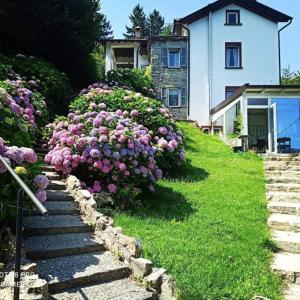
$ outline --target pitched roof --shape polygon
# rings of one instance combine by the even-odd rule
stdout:
[[[236,92],[229,97],[221,102],[211,110],[211,114],[214,114],[227,106],[233,102],[244,94],[244,92],[256,92],[258,93],[267,90],[275,92],[281,91],[281,92],[285,90],[291,92],[295,92],[300,95],[300,85],[255,85],[245,84],[235,91]]]
[[[180,19],[181,23],[186,24],[190,24],[206,16],[211,12],[212,13],[225,7],[231,4],[235,4],[254,13],[272,21],[277,23],[280,22],[287,22],[293,19],[293,18],[287,15],[269,7],[254,0],[219,0],[214,2],[195,12],[185,17]]]

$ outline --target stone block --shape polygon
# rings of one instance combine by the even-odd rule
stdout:
[[[152,273],[146,277],[144,278],[144,282],[145,282],[152,288],[160,292],[162,283],[162,277],[166,272],[166,270],[162,268],[158,269],[154,269]]]
[[[170,275],[164,274],[163,273],[162,278],[161,293],[159,297],[159,300],[175,300],[177,299],[176,290],[176,285],[174,280]]]
[[[129,261],[130,268],[132,269],[135,278],[143,278],[148,275],[152,272],[152,262],[146,259],[142,258],[135,258],[131,257]]]

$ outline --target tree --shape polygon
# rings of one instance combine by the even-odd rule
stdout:
[[[113,31],[110,23],[105,15],[101,14],[102,19],[101,20],[101,26],[100,39],[113,39]]]
[[[166,26],[162,29],[162,30],[160,34],[160,36],[172,36],[173,32],[172,31],[172,25],[168,25]]]
[[[162,32],[164,25],[165,21],[163,17],[160,14],[158,10],[154,9],[152,13],[150,13],[147,19],[147,23],[149,35],[152,36],[158,36]]]
[[[102,36],[111,35],[111,30],[105,16],[100,12],[100,0],[31,0],[30,3],[26,0],[16,0],[12,1],[0,0],[0,45],[1,51],[8,53],[20,53],[40,57],[54,64],[68,75],[78,87],[84,86],[97,79],[96,69],[92,60],[91,55],[96,45],[97,40]]]
[[[283,69],[282,78],[282,84],[287,85],[300,85],[300,71],[293,72],[289,69],[291,68],[285,68],[287,69]]]
[[[126,30],[127,32],[123,34],[125,38],[134,38],[135,36],[135,29],[136,27],[140,27],[141,29],[141,37],[147,37],[149,36],[147,22],[146,15],[143,8],[140,4],[137,4],[134,8],[131,15],[130,14],[129,18],[131,22],[131,27],[127,26],[126,25]]]

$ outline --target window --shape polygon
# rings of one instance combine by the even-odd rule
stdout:
[[[225,99],[226,99],[234,94],[240,87],[238,86],[226,86],[225,89]]]
[[[162,63],[163,67],[168,68],[186,68],[187,66],[187,48],[162,48]]]
[[[171,107],[178,107],[185,106],[187,105],[187,101],[186,88],[161,88],[161,97],[162,101],[166,106]]]
[[[225,67],[229,69],[240,68],[242,68],[242,52],[241,43],[226,43],[225,46]]]
[[[227,10],[226,13],[226,21],[225,25],[241,25],[240,22],[240,11],[238,10]]]
[[[170,68],[179,68],[180,66],[180,50],[178,49],[169,49],[168,62],[169,69]]]
[[[268,98],[252,98],[248,99],[248,105],[253,106],[268,106]]]

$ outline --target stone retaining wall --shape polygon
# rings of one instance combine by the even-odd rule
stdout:
[[[146,259],[140,257],[142,252],[142,244],[140,240],[134,237],[129,237],[124,234],[121,227],[115,227],[112,218],[97,211],[97,203],[110,201],[109,195],[106,193],[98,193],[95,201],[95,196],[88,191],[80,188],[80,183],[79,179],[72,175],[67,178],[66,182],[67,190],[73,195],[75,200],[78,204],[82,217],[95,226],[95,233],[96,237],[104,241],[108,250],[117,255],[119,259],[127,263],[133,274],[136,279],[143,283],[149,288],[157,292],[160,300],[173,300],[177,299],[175,282],[173,278],[167,274],[165,269],[154,268],[153,263]]]

